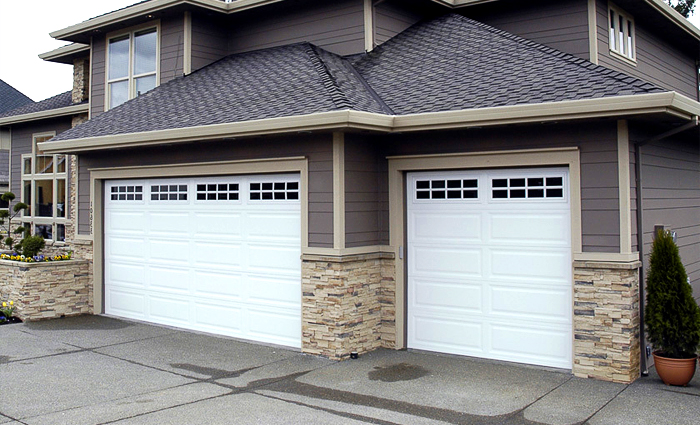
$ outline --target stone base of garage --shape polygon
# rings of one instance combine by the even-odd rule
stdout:
[[[302,259],[302,352],[319,355],[334,359],[348,358],[352,352],[365,353],[381,347],[394,348],[395,341],[394,276],[394,257],[392,253],[379,253],[345,256],[330,256],[304,255]]]
[[[93,313],[93,289],[91,283],[90,269],[91,265],[89,261],[83,260],[71,260],[58,262],[28,263],[0,260],[0,299],[4,301],[13,300],[15,307],[15,316],[25,321],[38,320]]]
[[[627,263],[575,261],[574,266],[574,357],[573,372],[575,376],[624,383],[631,383],[640,376],[639,305],[639,280],[638,269],[640,265],[638,261]]]

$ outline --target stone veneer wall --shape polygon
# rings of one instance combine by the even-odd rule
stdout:
[[[0,299],[14,301],[16,309],[14,315],[23,320],[38,320],[93,313],[93,293],[90,276],[90,265],[88,261],[82,260],[73,260],[60,262],[42,263],[21,263],[12,261],[0,260]]]
[[[304,255],[302,261],[302,351],[306,353],[325,356],[335,360],[349,357],[352,352],[365,353],[383,346],[382,336],[392,326],[390,322],[383,322],[383,306],[387,305],[382,289],[392,286],[387,281],[393,278],[387,274],[387,269],[393,267],[393,254],[384,253],[337,257],[329,256]],[[393,346],[390,341],[386,345]]]
[[[89,61],[89,57],[85,57],[81,58],[78,58],[73,61],[73,78],[72,101],[74,103],[80,103],[89,99],[89,72],[90,66]]]
[[[629,384],[640,376],[639,293],[638,261],[630,263],[615,263],[574,261],[574,359],[573,372],[575,376]]]

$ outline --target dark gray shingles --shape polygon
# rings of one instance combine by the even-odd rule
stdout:
[[[41,101],[23,106],[12,110],[1,115],[0,118],[15,116],[57,109],[74,105],[72,101],[71,91],[68,91]]]
[[[230,56],[187,76],[178,78],[94,118],[87,123],[58,135],[54,140],[61,140],[229,123],[351,109],[379,112],[383,111],[381,105],[355,81],[360,78],[343,66],[344,59],[305,43],[296,44]]]
[[[373,51],[355,61],[354,66],[396,114],[420,113],[563,101],[658,92],[664,91],[654,85],[619,72],[595,65],[590,62],[536,43],[455,14],[451,14],[428,22],[417,24]]]
[[[0,80],[0,115],[1,115],[15,109],[34,102],[31,99],[2,80]]]

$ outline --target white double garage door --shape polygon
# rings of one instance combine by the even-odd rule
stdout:
[[[408,255],[407,260],[407,323],[409,348],[559,367],[570,368],[572,340],[571,247],[568,175],[565,169],[524,169],[520,170],[460,171],[407,174]],[[301,345],[300,207],[298,175],[264,175],[171,179],[108,181],[105,185],[105,309],[107,314],[294,347]]]

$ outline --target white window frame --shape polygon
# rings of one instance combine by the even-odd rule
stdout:
[[[105,72],[104,76],[105,82],[105,91],[104,111],[110,110],[111,89],[110,83],[122,81],[128,81],[128,101],[136,97],[136,78],[152,75],[154,74],[151,72],[135,75],[133,72],[134,37],[136,33],[153,29],[155,29],[156,35],[156,63],[155,76],[156,80],[155,87],[160,86],[160,67],[161,45],[161,31],[160,20],[156,21],[107,34],[105,40]],[[129,48],[128,73],[127,77],[109,79],[109,61],[110,40],[128,35],[129,41]]]
[[[636,25],[633,18],[627,13],[611,3],[609,3],[608,14],[609,50],[612,56],[625,61],[635,64],[637,59],[636,54]],[[620,33],[620,19],[622,19],[624,27]],[[620,34],[622,34],[622,40],[620,40]]]
[[[69,161],[67,155],[45,155],[37,151],[37,139],[42,139],[54,137],[57,132],[32,133],[32,152],[30,153],[21,155],[20,178],[20,199],[22,203],[26,198],[25,182],[30,182],[30,191],[29,195],[31,210],[31,215],[27,215],[25,210],[22,215],[21,222],[30,224],[30,234],[34,235],[35,225],[50,225],[52,228],[52,239],[46,239],[47,243],[63,244],[65,241],[56,240],[58,225],[64,225],[64,240],[67,236],[66,231],[66,225],[68,221],[68,204],[69,192],[68,183]],[[36,216],[36,207],[35,203],[36,195],[36,180],[51,180],[54,199],[52,210],[52,216]],[[37,160],[37,156],[53,156],[53,169],[51,173],[42,173],[40,174],[36,172]],[[58,181],[64,180],[64,217],[57,217],[58,207],[57,197],[58,191]],[[58,158],[63,156],[65,167],[63,172],[57,172]],[[31,174],[25,174],[25,159],[31,159]]]

